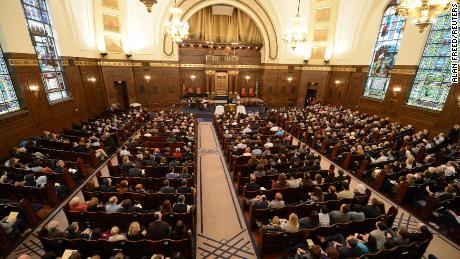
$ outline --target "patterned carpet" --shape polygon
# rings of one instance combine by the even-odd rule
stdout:
[[[196,237],[197,245],[196,258],[257,258],[253,241],[247,228],[245,219],[238,202],[237,196],[233,187],[232,182],[213,127],[211,123],[207,122],[200,122],[198,126],[198,177],[197,200],[197,233]]]

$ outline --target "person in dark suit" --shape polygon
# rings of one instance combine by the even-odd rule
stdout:
[[[347,238],[346,245],[338,248],[339,255],[339,259],[351,258],[355,258],[359,257],[362,253],[360,248],[358,248],[358,243],[356,239],[352,238]]]
[[[135,167],[133,167],[129,169],[128,172],[128,176],[133,177],[140,177],[142,176],[142,172],[139,168]]]
[[[328,194],[327,192],[324,196],[324,201],[335,200],[337,200],[337,196],[336,189],[334,185],[330,185],[328,188]]]
[[[419,242],[424,241],[428,239],[432,239],[433,238],[433,234],[430,231],[427,226],[422,223],[418,223],[416,226],[418,232],[410,233],[408,235],[409,241],[412,242]]]
[[[376,198],[372,198],[370,204],[363,207],[362,206],[362,210],[364,213],[366,218],[375,218],[381,215],[380,207],[379,206],[379,202]]]
[[[347,180],[344,174],[346,173],[342,170],[338,170],[338,175],[339,176],[335,177],[335,181],[345,181]]]
[[[149,223],[147,229],[147,238],[153,240],[159,240],[170,237],[169,236],[171,231],[170,225],[166,222],[162,221],[162,216],[160,212],[155,212],[154,215],[154,222]]]
[[[246,184],[245,185],[244,187],[246,191],[256,191],[260,190],[260,185],[256,183],[256,176],[253,174],[251,174],[250,177],[250,182]]]
[[[116,186],[112,186],[112,180],[109,178],[105,178],[99,188],[100,191],[103,192],[116,192],[117,188]]]
[[[170,187],[169,184],[169,180],[167,179],[163,181],[163,187],[161,187],[160,192],[163,193],[175,193],[176,191],[174,187]]]
[[[251,202],[254,209],[268,209],[269,205],[269,203],[265,195],[260,195],[262,196],[257,195]]]
[[[449,143],[454,143],[458,141],[460,133],[460,125],[458,124],[456,124],[451,130],[448,135],[447,139]]]
[[[186,193],[190,193],[192,192],[192,188],[188,186],[188,183],[186,179],[181,179],[181,186],[177,188],[177,193],[182,194]]]
[[[346,204],[342,204],[340,208],[340,210],[336,210],[332,211],[329,213],[331,224],[340,223],[345,223],[350,221],[350,217],[347,214],[349,210],[349,206]]]

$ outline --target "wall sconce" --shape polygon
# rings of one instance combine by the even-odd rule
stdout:
[[[31,84],[30,86],[29,84],[29,89],[33,94],[36,98],[37,96],[38,98],[39,86],[35,84]]]
[[[328,59],[324,59],[324,63],[327,64],[331,61]]]
[[[340,80],[336,80],[333,82],[337,85],[342,84],[342,81]]]
[[[308,59],[304,59],[303,62],[305,64],[307,64],[309,60]]]
[[[125,54],[126,58],[129,59],[132,57],[132,54]]]
[[[100,55],[103,59],[104,58],[109,54],[106,52],[101,52]]]
[[[287,82],[288,80],[289,84],[292,82],[293,78],[291,77],[287,77]]]
[[[402,90],[403,89],[399,86],[395,86],[394,88],[393,86],[393,90],[392,88],[394,96],[396,97],[398,93],[399,94]]]
[[[147,74],[148,75],[144,75],[144,79],[148,82],[150,81],[151,77],[151,76]]]
[[[248,75],[246,75],[245,78],[247,82],[249,81],[251,77]]]
[[[95,77],[90,77],[86,80],[88,80],[88,82],[95,83],[97,81]]]
[[[457,101],[459,102],[457,103],[460,108],[460,96],[458,96]]]
[[[196,78],[196,76],[195,75],[191,75],[190,77],[193,82]]]

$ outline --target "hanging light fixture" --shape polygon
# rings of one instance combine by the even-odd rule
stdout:
[[[157,0],[140,0],[140,2],[142,2],[146,7],[148,12],[150,13],[152,10],[153,5],[157,3]]]
[[[396,6],[396,10],[397,14],[401,16],[406,17],[410,16],[415,18],[413,22],[419,29],[420,33],[422,33],[426,27],[432,24],[436,21],[436,17],[441,13],[445,11],[449,8],[450,4],[450,0],[400,0],[400,3]]]
[[[306,44],[307,40],[307,29],[304,22],[303,18],[300,15],[300,0],[299,0],[298,5],[297,13],[296,16],[291,19],[291,23],[290,25],[286,30],[284,34],[283,40],[294,50],[299,47]]]
[[[188,38],[189,30],[189,26],[188,22],[184,21],[180,21],[183,14],[183,12],[181,8],[177,7],[176,0],[174,2],[174,7],[170,8],[169,12],[171,13],[172,17],[169,21],[166,21],[164,25],[166,31],[166,35],[171,38],[172,42],[179,43]]]

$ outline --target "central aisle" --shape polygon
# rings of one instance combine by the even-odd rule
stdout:
[[[213,127],[211,122],[200,122],[198,125],[198,159],[197,216],[196,242],[197,246],[196,252],[197,254],[196,258],[257,258],[253,244],[243,215],[238,202],[238,198],[234,190],[232,182]]]

